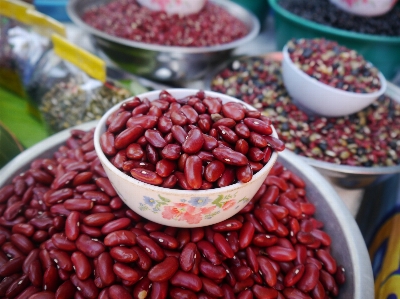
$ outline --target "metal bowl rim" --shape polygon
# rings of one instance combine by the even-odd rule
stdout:
[[[131,40],[110,35],[92,27],[85,23],[74,9],[75,5],[82,0],[69,0],[67,6],[67,13],[70,18],[76,25],[95,36],[118,44],[140,49],[161,52],[176,52],[186,54],[202,54],[223,51],[232,49],[247,43],[258,35],[261,26],[260,22],[252,12],[233,2],[229,1],[215,0],[209,0],[212,2],[229,10],[230,6],[236,10],[241,10],[243,14],[247,14],[248,19],[251,23],[251,28],[247,35],[232,42],[214,46],[198,47],[190,47],[168,46],[137,42]]]

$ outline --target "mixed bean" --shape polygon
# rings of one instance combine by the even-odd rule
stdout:
[[[135,97],[122,103],[118,109],[106,120],[106,131],[100,136],[100,144],[103,151],[115,167],[141,181],[151,184],[169,188],[194,189],[207,189],[227,186],[239,181],[245,183],[250,181],[255,173],[262,169],[265,164],[269,161],[273,151],[282,151],[285,147],[283,142],[272,136],[273,130],[269,119],[256,110],[250,110],[238,102],[230,102],[222,103],[221,98],[208,96],[202,91],[184,98],[177,99],[165,90],[159,93],[159,98],[151,102],[146,98]]]
[[[200,12],[186,16],[172,15],[171,16],[164,12],[154,11],[142,6],[135,0],[115,0],[103,5],[94,7],[84,12],[82,19],[89,25],[99,30],[111,35],[139,42],[169,46],[194,47],[201,47],[218,45],[228,43],[243,37],[248,33],[248,29],[245,24],[222,7],[208,1]]]
[[[292,39],[287,44],[288,53],[290,58],[295,65],[306,74],[322,83],[326,84],[332,87],[351,92],[360,93],[372,93],[380,90],[381,86],[378,69],[368,62],[359,54],[354,50],[349,49],[344,46],[340,45],[335,41],[327,40],[323,38],[315,38],[313,39]]]
[[[70,78],[69,80],[56,83],[53,87],[44,94],[39,105],[39,110],[44,121],[50,132],[54,133],[88,121],[99,119],[108,109],[132,95],[131,92],[112,83],[108,82],[92,90],[85,90],[80,87],[84,84],[76,78]]]
[[[329,118],[308,115],[294,105],[286,90],[282,80],[280,62],[269,58],[256,56],[239,58],[231,62],[211,80],[211,90],[230,95],[256,107],[263,114],[270,118],[274,127],[277,131],[280,139],[284,141],[286,148],[302,156],[343,165],[372,167],[377,166],[391,166],[400,164],[400,104],[385,95],[366,108],[359,112],[345,117]]]
[[[60,298],[67,299],[184,298],[311,298],[319,299],[336,297],[339,293],[339,286],[346,282],[345,268],[338,264],[330,252],[331,238],[323,229],[323,223],[313,217],[316,207],[308,201],[305,182],[291,171],[276,163],[261,187],[245,208],[229,219],[211,226],[190,229],[164,226],[144,219],[128,208],[118,196],[107,177],[95,152],[93,142],[93,131],[71,130],[71,136],[53,153],[52,157],[33,160],[26,171],[13,177],[9,183],[0,188],[0,298],[35,299]]]
[[[283,8],[294,14],[310,21],[340,29],[367,34],[398,37],[400,34],[400,20],[399,16],[400,10],[400,6],[396,5],[387,13],[381,16],[374,17],[362,16],[358,16],[347,12],[341,9],[328,0],[278,0],[278,4]]]

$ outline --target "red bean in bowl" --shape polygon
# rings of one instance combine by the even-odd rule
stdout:
[[[196,298],[222,297],[229,298],[263,298],[268,295],[272,298],[313,298],[336,297],[346,279],[343,265],[338,265],[330,250],[331,238],[324,230],[322,222],[314,218],[315,207],[307,200],[306,185],[304,181],[277,162],[257,193],[239,213],[227,220],[211,226],[190,229],[169,227],[152,222],[140,217],[126,206],[107,183],[108,178],[103,176],[103,172],[94,170],[99,164],[98,158],[86,160],[80,153],[85,143],[93,137],[93,131],[72,130],[70,139],[56,151],[51,159],[37,159],[31,163],[29,170],[15,176],[10,183],[0,188],[1,204],[6,206],[20,197],[26,198],[19,209],[5,218],[6,209],[2,209],[0,215],[0,230],[2,238],[0,244],[0,298],[181,298],[185,296]],[[71,179],[63,183],[63,187],[73,192],[57,192],[59,184],[52,184],[67,173],[62,163],[67,158],[69,162],[84,161],[90,165],[91,177],[81,182]],[[98,198],[112,198],[106,202],[94,200],[91,209],[82,209],[79,203],[68,201],[74,198],[84,198],[85,191],[81,191],[80,185],[94,185],[92,192]],[[46,172],[52,178],[45,183],[32,175],[34,169]],[[45,199],[57,193],[58,201],[51,205],[45,204]],[[18,227],[29,227],[29,233],[23,235],[19,229],[14,230],[14,223],[19,223]],[[292,205],[281,205],[281,196],[290,201]],[[20,180],[28,187],[20,193]],[[50,160],[56,171],[51,171],[47,168]],[[78,169],[75,177],[88,171]],[[41,238],[34,237],[39,233],[43,234]],[[95,230],[96,236],[89,235]]]
[[[107,130],[100,136],[100,144],[104,153],[115,167],[136,179],[149,184],[165,186],[169,188],[188,189],[214,188],[219,187],[217,179],[222,176],[222,171],[218,178],[203,170],[210,162],[214,165],[220,165],[218,169],[232,168],[234,175],[224,186],[239,182],[247,183],[260,168],[255,166],[251,161],[255,161],[265,165],[269,160],[270,151],[283,151],[284,143],[272,136],[271,121],[256,111],[248,110],[244,105],[234,102],[223,103],[218,97],[207,96],[201,91],[184,98],[175,98],[164,89],[160,94],[158,99],[151,101],[135,97],[122,104],[120,108],[107,119]],[[162,116],[149,115],[153,106],[161,110]],[[181,158],[185,153],[185,167],[179,167]],[[177,179],[170,181],[170,175],[175,175]],[[247,144],[250,150],[245,150],[243,144]],[[177,174],[175,170],[180,170],[184,175]],[[138,113],[138,107],[145,107]]]

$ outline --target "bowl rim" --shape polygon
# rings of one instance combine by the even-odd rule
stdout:
[[[93,137],[95,150],[101,162],[103,163],[118,176],[126,180],[131,184],[133,184],[139,187],[146,187],[151,189],[156,192],[167,194],[179,195],[182,196],[190,194],[192,196],[197,194],[202,197],[218,193],[232,192],[232,190],[239,189],[256,180],[260,179],[268,170],[268,166],[273,166],[278,158],[278,152],[274,150],[267,164],[264,165],[262,169],[255,174],[250,182],[246,183],[239,182],[224,187],[208,189],[209,190],[189,190],[171,189],[149,184],[136,179],[126,174],[115,167],[106,156],[102,150],[99,142],[102,128],[108,118],[114,111],[118,110],[121,104],[134,97],[131,97],[115,105],[107,111],[97,123]],[[255,108],[248,104],[233,97],[213,91],[205,90],[206,95],[216,97],[224,97],[231,101],[237,102],[244,105],[247,109],[256,110]],[[173,95],[176,93],[194,94],[199,91],[198,89],[184,88],[170,88],[165,90]],[[162,90],[154,90],[134,96],[141,98],[158,95]],[[273,132],[271,136],[278,138],[278,134],[272,124]]]
[[[291,59],[288,52],[288,45],[286,44],[283,48],[282,52],[283,56],[282,63],[286,63],[290,68],[294,72],[299,75],[310,84],[314,84],[321,88],[326,90],[326,92],[334,93],[339,96],[346,97],[350,96],[354,98],[356,97],[363,100],[369,100],[372,98],[377,98],[383,94],[384,94],[387,88],[387,83],[386,79],[383,74],[379,70],[378,77],[381,84],[381,88],[377,91],[370,93],[360,93],[339,89],[328,85],[310,76],[303,71],[298,67],[296,65]],[[282,77],[283,81],[285,81],[283,75]],[[367,61],[367,63],[372,64],[371,62]]]
[[[276,12],[280,15],[302,26],[308,27],[318,31],[351,39],[355,39],[365,41],[381,42],[390,43],[396,43],[396,44],[400,42],[400,37],[382,36],[377,35],[360,33],[336,28],[314,22],[304,18],[298,16],[288,11],[282,7],[278,4],[278,0],[267,0],[272,8]]]
[[[69,0],[66,7],[67,13],[70,18],[75,24],[89,33],[99,38],[114,42],[118,44],[144,50],[148,50],[162,52],[175,52],[185,54],[199,54],[217,52],[232,49],[247,43],[258,35],[261,26],[259,20],[252,12],[237,4],[231,1],[215,0],[208,0],[211,2],[228,9],[230,7],[236,10],[240,10],[243,14],[247,14],[251,24],[248,34],[241,38],[228,43],[213,46],[197,47],[190,47],[168,46],[138,42],[123,38],[118,37],[108,34],[93,27],[84,22],[74,8],[81,0]],[[111,0],[106,0],[107,4]]]

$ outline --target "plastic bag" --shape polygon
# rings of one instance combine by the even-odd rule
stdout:
[[[0,0],[0,86],[1,86],[20,96],[24,96],[24,89],[17,62],[14,55],[12,46],[9,42],[8,33],[14,28],[18,27],[23,28],[28,28],[21,20],[25,19],[26,11],[33,8],[33,6],[18,1],[12,2],[10,1]]]
[[[2,21],[5,25],[1,30],[0,41],[2,48],[0,56],[0,65],[3,65],[2,85],[22,96],[25,96],[25,89],[29,82],[37,63],[41,57],[47,50],[51,48],[51,34],[56,33],[65,36],[66,32],[65,27],[57,21],[36,11],[29,5],[15,1],[11,1],[1,0],[1,12],[3,15]],[[13,73],[11,77],[9,73]]]
[[[30,100],[40,111],[41,117],[50,133],[55,133],[66,128],[92,120],[99,119],[106,111],[119,102],[134,94],[117,82],[106,78],[106,70],[104,61],[92,54],[70,43],[63,38],[57,35],[53,35],[52,39],[54,47],[45,54],[38,63],[27,90],[28,96]]]

